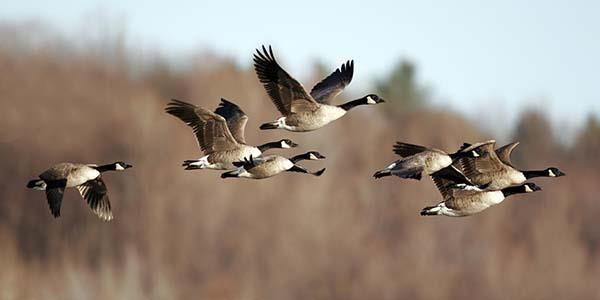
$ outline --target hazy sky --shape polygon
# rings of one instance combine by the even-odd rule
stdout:
[[[449,1],[296,1],[294,6],[288,1],[242,1],[235,3],[220,1],[21,1],[3,2],[0,18],[11,21],[38,18],[54,24],[62,31],[69,33],[84,33],[91,17],[99,12],[123,22],[116,27],[122,26],[132,38],[149,45],[158,45],[162,51],[171,55],[184,54],[206,46],[234,58],[243,65],[249,65],[252,50],[263,43],[273,44],[280,59],[289,71],[301,78],[307,74],[307,64],[317,58],[333,69],[348,59],[354,59],[356,65],[352,91],[359,93],[376,78],[384,76],[400,57],[410,58],[418,64],[420,80],[433,88],[437,103],[479,118],[489,118],[494,121],[494,112],[511,113],[530,106],[542,107],[550,113],[557,126],[574,120],[576,125],[592,111],[600,115],[600,5],[599,1]],[[493,111],[478,115],[491,106]]]

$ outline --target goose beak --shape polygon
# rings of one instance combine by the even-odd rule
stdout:
[[[123,166],[126,170],[127,169],[133,167],[132,165],[126,164]]]
[[[557,176],[555,177],[566,176],[566,173],[563,172],[559,170],[558,169],[555,175]]]
[[[385,100],[383,98],[379,98],[377,102],[378,103],[385,103]]]
[[[289,144],[290,147],[294,148],[298,146],[298,144],[291,141]]]

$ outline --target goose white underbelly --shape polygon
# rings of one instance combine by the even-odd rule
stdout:
[[[291,120],[290,121],[284,120],[285,124],[279,125],[283,128],[293,131],[310,131],[318,129],[336,120],[345,115],[347,111],[336,106],[322,104],[315,112],[301,112],[290,116]]]
[[[85,167],[78,169],[67,176],[67,182],[66,187],[73,187],[78,186],[90,180],[96,179],[100,174],[101,173],[97,170],[93,168],[89,167]]]
[[[483,202],[489,205],[489,206],[496,205],[502,202],[505,198],[504,194],[500,191],[489,191],[491,192],[486,192],[483,196]]]
[[[511,185],[518,185],[524,183],[526,180],[526,178],[522,172],[515,170],[511,172],[510,171],[508,175],[510,179],[511,183]]]
[[[330,105],[321,105],[317,113],[318,118],[322,119],[325,124],[326,124],[333,121],[338,119],[343,116],[347,113],[347,111],[339,107]]]

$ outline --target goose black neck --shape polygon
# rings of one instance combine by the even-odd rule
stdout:
[[[256,147],[262,152],[263,152],[270,149],[277,148],[281,148],[281,143],[279,142],[270,142],[263,144]]]
[[[364,105],[368,104],[367,100],[364,98],[360,98],[337,106],[347,111],[355,107],[360,105]]]
[[[115,165],[113,164],[109,164],[105,165],[102,165],[94,168],[100,172],[113,171],[115,170]]]
[[[310,159],[309,154],[306,153],[304,154],[297,155],[289,159],[291,162],[295,164],[297,162],[302,160],[306,160]]]
[[[548,172],[545,170],[530,170],[526,171],[521,171],[527,180],[528,179],[538,177],[548,177]]]
[[[524,193],[526,192],[524,187],[522,186],[515,186],[511,187],[505,188],[501,190],[504,196],[507,197],[514,194]]]

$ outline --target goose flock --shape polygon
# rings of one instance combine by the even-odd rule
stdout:
[[[455,153],[449,154],[441,150],[405,143],[397,143],[394,147],[394,152],[402,158],[394,162],[384,169],[376,172],[373,176],[379,178],[393,175],[403,178],[421,179],[423,173],[431,177],[440,193],[443,200],[435,206],[425,207],[420,213],[425,216],[440,215],[456,217],[473,215],[501,202],[508,196],[521,193],[529,193],[541,190],[535,183],[524,182],[528,179],[536,177],[558,177],[566,175],[557,168],[551,167],[544,170],[520,170],[514,167],[510,159],[511,154],[519,142],[511,143],[495,150],[495,140],[491,140],[471,145],[466,143]]]
[[[394,144],[393,151],[402,158],[372,175],[376,178],[391,176],[419,180],[425,175],[431,177],[442,197],[442,201],[436,205],[423,208],[421,215],[467,216],[475,214],[501,202],[509,195],[539,191],[540,187],[525,180],[536,177],[557,177],[566,175],[557,168],[553,167],[542,170],[519,170],[511,163],[510,156],[518,142],[495,149],[495,140],[490,140],[472,144],[464,143],[457,151],[450,153],[438,149],[400,142]],[[294,172],[320,176],[325,172],[325,168],[312,172],[297,164],[303,160],[322,160],[326,157],[317,151],[310,151],[290,157],[263,154],[270,149],[289,149],[299,146],[289,139],[281,139],[256,146],[248,145],[245,139],[245,128],[249,118],[240,107],[231,101],[223,99],[214,111],[172,98],[165,108],[165,112],[177,118],[191,128],[204,156],[197,159],[185,160],[182,165],[187,170],[222,170],[221,178],[265,179],[286,172]],[[344,116],[350,109],[363,105],[376,105],[386,101],[374,93],[339,105],[332,104],[333,99],[337,97],[352,80],[354,72],[354,62],[350,60],[314,86],[309,92],[279,65],[271,47],[262,46],[253,56],[254,68],[258,78],[275,107],[282,115],[274,121],[262,124],[260,130],[282,129],[294,132],[308,132],[316,130]],[[66,188],[76,188],[87,202],[94,214],[104,221],[111,221],[113,217],[107,189],[101,176],[105,171],[123,171],[133,166],[120,161],[105,165],[70,163],[60,163],[53,166],[28,183],[27,188],[45,191],[51,214],[59,218],[62,199]]]

